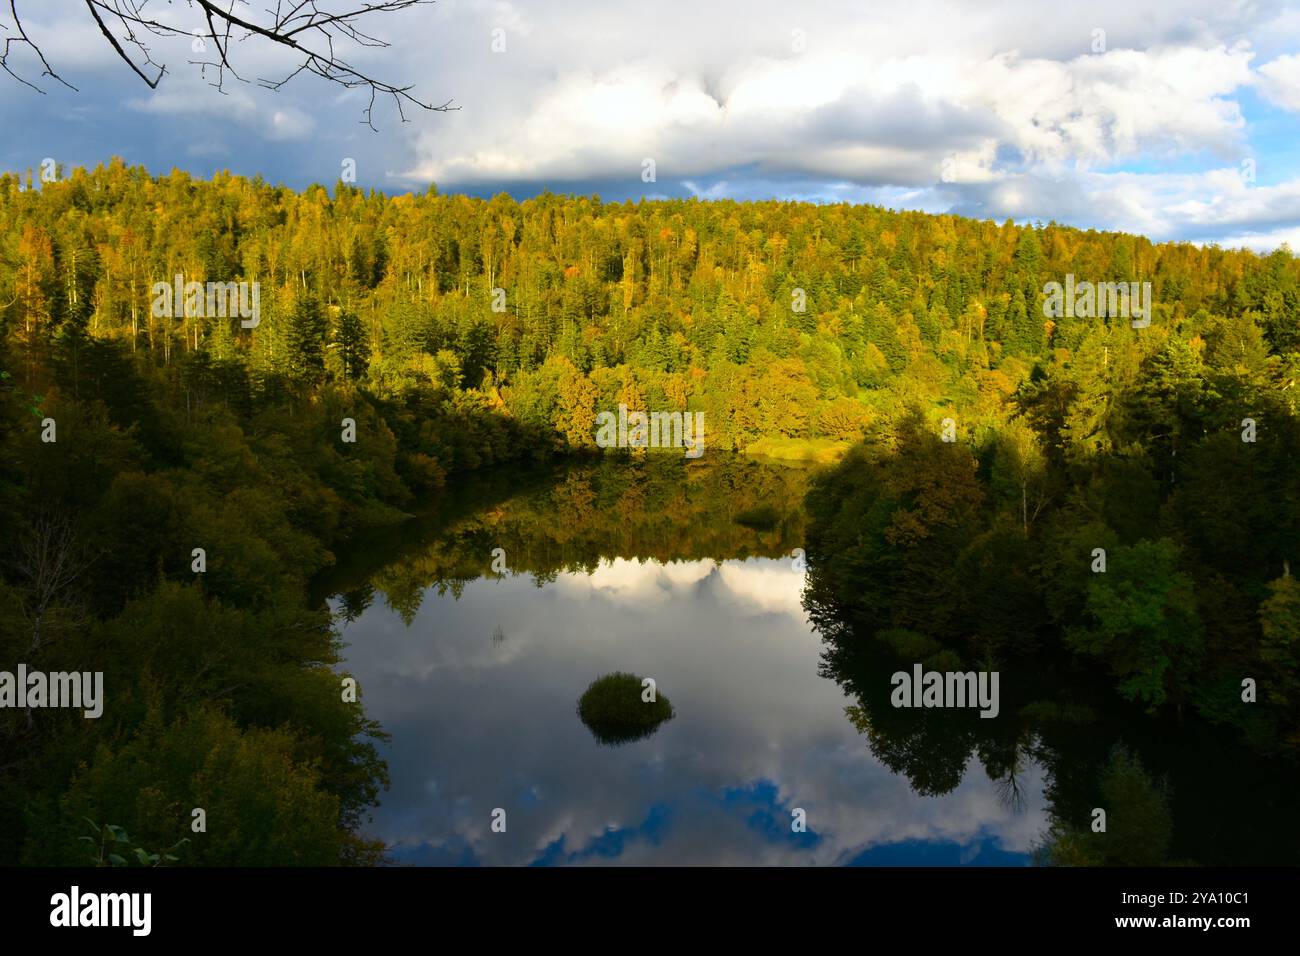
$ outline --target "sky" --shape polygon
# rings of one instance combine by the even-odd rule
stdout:
[[[543,191],[598,195],[605,200],[678,197],[854,202],[1019,222],[1052,221],[1173,240],[1270,250],[1285,242],[1300,250],[1300,2],[1271,0],[1116,0],[982,3],[941,0],[822,2],[635,0],[446,0],[368,19],[368,33],[391,43],[387,48],[336,47],[357,68],[457,110],[435,112],[376,103],[372,129],[363,122],[368,95],[306,74],[273,92],[255,80],[283,77],[297,62],[255,37],[235,45],[232,76],[219,91],[192,61],[204,58],[187,38],[151,39],[151,55],[168,70],[153,91],[118,58],[80,0],[17,0],[23,28],[72,91],[46,76],[28,48],[13,44],[7,65],[41,93],[0,72],[0,170],[36,169],[47,156],[65,167],[93,166],[115,155],[160,174],[176,167],[204,177],[221,170],[293,186],[336,182],[352,159],[358,185],[391,194],[427,190],[525,198]],[[144,9],[185,31],[201,26],[201,13],[183,2],[155,3]],[[265,16],[266,3],[239,4],[243,17]],[[0,41],[18,35],[5,11]],[[320,0],[322,10],[356,5]]]

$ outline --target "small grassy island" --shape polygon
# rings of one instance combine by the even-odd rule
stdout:
[[[579,700],[578,711],[580,718],[597,740],[603,744],[614,746],[645,738],[654,733],[661,724],[674,716],[674,710],[668,698],[656,691],[653,701],[643,700],[643,678],[629,673],[617,672],[600,677],[592,682]]]

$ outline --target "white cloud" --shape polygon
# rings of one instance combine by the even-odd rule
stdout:
[[[301,140],[310,135],[317,124],[309,113],[289,103],[280,103],[269,109],[248,92],[237,87],[228,90],[227,95],[214,95],[214,91],[206,85],[185,77],[168,89],[154,92],[149,96],[129,99],[126,104],[128,108],[139,112],[186,118],[205,115],[252,130],[270,141]]]
[[[431,180],[454,187],[491,188],[503,184],[582,189],[586,183],[620,183],[637,192],[644,157],[655,159],[658,183],[705,198],[779,198],[866,202],[1000,219],[1049,220],[1146,233],[1155,238],[1263,236],[1300,221],[1292,199],[1300,178],[1274,175],[1272,188],[1251,188],[1240,177],[1240,162],[1256,156],[1239,96],[1254,86],[1283,105],[1295,94],[1296,56],[1279,56],[1255,71],[1256,47],[1275,49],[1278,34],[1300,35],[1288,10],[1276,4],[1184,4],[1182,17],[1157,4],[1107,3],[1065,8],[1049,19],[1032,13],[1032,5],[1014,4],[974,20],[939,2],[919,2],[871,8],[830,5],[796,14],[763,2],[743,14],[716,7],[642,23],[628,5],[607,4],[595,15],[554,3],[506,53],[494,58],[486,52],[488,28],[501,9],[461,3],[440,27],[463,38],[453,59],[475,64],[488,87],[473,83],[457,95],[466,112],[409,136],[413,160],[397,177],[409,185]],[[804,30],[806,50],[796,54],[789,41],[794,27]],[[1106,29],[1107,50],[1092,53],[1093,29]],[[612,29],[619,18],[640,24],[636,31]],[[564,48],[562,60],[538,54]],[[671,34],[664,23],[690,24]]]
[[[957,175],[971,179],[991,176],[999,147],[1016,149],[1028,162],[1054,168],[1103,166],[1145,154],[1206,150],[1225,155],[1240,153],[1244,120],[1236,103],[1223,97],[1250,81],[1249,50],[1220,48],[1208,50],[1120,51],[1061,62],[1024,58],[1013,51],[980,61],[940,53],[874,61],[862,56],[839,54],[786,59],[752,58],[721,66],[722,78],[710,93],[703,70],[686,74],[646,60],[598,73],[574,68],[526,95],[531,104],[522,116],[497,123],[458,123],[457,136],[421,136],[416,143],[422,158],[409,176],[470,185],[498,180],[635,179],[643,157],[655,157],[660,174],[682,179],[753,163],[772,171],[818,175],[865,184],[917,184],[938,181],[944,160],[952,157]]]
[[[737,613],[744,615],[785,614],[802,623],[805,618],[801,600],[805,575],[793,571],[789,560],[716,561],[709,559],[663,563],[616,558],[603,560],[591,573],[572,573],[559,576],[553,586],[567,599],[593,598],[645,611],[687,598],[704,582],[714,579],[717,596]]]
[[[234,158],[237,171],[293,180],[331,176],[340,155],[358,157],[364,179],[387,188],[538,189],[867,202],[996,218],[1038,219],[1149,232],[1153,237],[1262,236],[1295,227],[1293,158],[1270,145],[1286,138],[1273,116],[1264,130],[1248,112],[1262,100],[1283,110],[1300,111],[1300,12],[1284,0],[1068,1],[1046,9],[1036,0],[1014,0],[978,12],[952,0],[886,0],[868,5],[841,0],[798,9],[776,0],[664,1],[650,9],[634,2],[443,0],[372,22],[392,48],[349,50],[357,67],[404,84],[432,103],[454,98],[460,113],[406,112],[412,123],[401,126],[390,103],[377,102],[378,136],[357,125],[369,95],[303,76],[277,93],[233,82],[223,97],[184,63],[184,50],[166,50],[169,72],[158,92],[150,95],[84,19],[34,10],[29,23],[63,72],[86,89],[117,91],[142,121],[162,128],[178,117],[211,117],[195,156]],[[245,77],[278,76],[293,64],[264,43],[240,50]],[[1276,193],[1243,193],[1222,177],[1252,156]],[[250,152],[240,140],[249,137],[299,147],[281,169],[239,168],[238,161],[265,164],[271,151]],[[191,129],[156,166],[168,169],[197,138]],[[42,118],[30,95],[6,116]],[[642,160],[656,160],[657,185],[641,182]],[[505,30],[506,52],[492,53],[493,30]],[[1105,30],[1105,51],[1092,52],[1096,30]]]
[[[1262,93],[1272,102],[1288,111],[1300,113],[1300,55],[1283,55],[1259,68],[1258,85]]]

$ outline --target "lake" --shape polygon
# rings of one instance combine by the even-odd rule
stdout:
[[[1297,842],[1287,789],[1295,782],[1207,728],[1168,727],[1108,697],[1102,681],[1037,663],[1001,666],[1002,714],[992,721],[970,712],[900,710],[889,706],[890,673],[905,668],[851,625],[811,624],[801,547],[806,470],[736,458],[688,463],[659,456],[647,462],[608,461],[489,477],[453,490],[434,512],[361,540],[320,583],[346,645],[344,670],[358,680],[366,712],[391,735],[383,749],[392,781],[365,832],[388,843],[392,862],[403,865],[697,864],[782,865],[1027,865],[1057,811],[1086,812],[1093,780],[1111,745],[1121,738],[1172,783],[1176,859],[1219,863],[1294,862]],[[593,679],[620,670],[653,679],[676,713],[647,737],[612,747],[601,742],[577,715],[578,700]],[[1068,682],[1069,707],[1059,700],[1060,682]]]

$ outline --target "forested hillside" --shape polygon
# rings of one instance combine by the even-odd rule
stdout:
[[[914,404],[962,411],[964,426],[1004,418],[1008,398],[1034,369],[1090,394],[1136,380],[1142,361],[1182,342],[1194,360],[1214,368],[1237,365],[1281,389],[1294,373],[1300,264],[1284,251],[1269,257],[1057,227],[1029,228],[859,206],[681,201],[604,205],[594,199],[545,196],[522,203],[438,195],[386,197],[342,186],[293,191],[226,175],[204,183],[178,171],[160,179],[116,163],[24,193],[12,175],[0,179],[3,268],[0,283],[17,384],[44,395],[47,352],[86,339],[119,343],[150,371],[159,399],[192,411],[220,401],[241,409],[324,383],[357,382],[378,397],[432,395],[462,410],[503,409],[519,421],[554,431],[571,445],[592,445],[591,416],[610,406],[704,409],[712,447],[747,449],[762,438],[857,440],[865,424]],[[1150,281],[1155,306],[1152,327],[1139,331],[1095,319],[1042,317],[1043,285],[1070,273],[1090,281]],[[202,315],[154,316],[152,285],[184,281],[259,282],[261,316],[256,329]],[[480,449],[458,446],[447,436],[421,435],[417,451],[452,466]]]
[[[234,177],[151,176],[117,162],[40,186],[0,175],[0,668],[105,669],[112,697],[103,717],[5,710],[0,728],[0,861],[85,863],[82,836],[114,823],[151,852],[174,844],[199,805],[244,825],[177,850],[184,863],[368,861],[380,852],[353,833],[384,780],[371,723],[338,696],[338,650],[327,613],[305,601],[307,583],[355,531],[396,520],[459,472],[595,447],[596,414],[617,408],[703,411],[708,455],[728,450],[827,459],[864,440],[813,490],[808,547],[816,601],[845,606],[904,644],[938,641],[980,660],[1054,646],[1111,670],[1123,693],[1153,708],[1193,708],[1244,728],[1261,748],[1295,747],[1300,720],[1300,588],[1290,574],[1300,551],[1300,263],[1286,251],[1266,256],[1059,227],[1024,227],[859,206],[681,201],[618,204],[549,195],[525,202],[436,195],[387,197],[350,188],[292,190]],[[1154,311],[1149,328],[1108,318],[1044,318],[1044,286],[1069,274],[1090,282],[1151,282]],[[154,285],[184,281],[258,284],[256,323],[198,308],[156,309]],[[1259,707],[1243,710],[1241,678],[1259,682]],[[1096,548],[1108,552],[1106,573],[1092,571]]]

